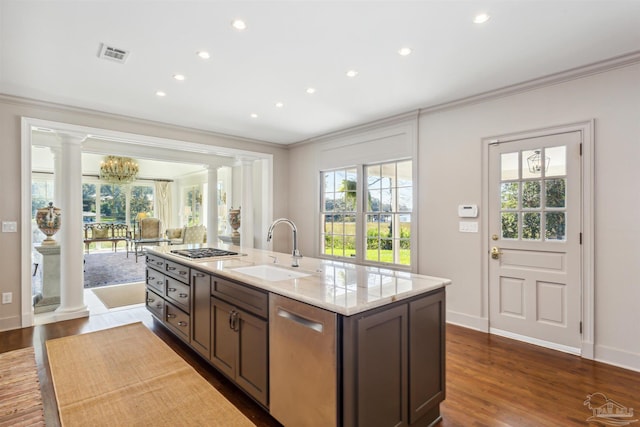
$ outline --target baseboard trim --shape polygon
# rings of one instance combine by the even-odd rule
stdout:
[[[489,331],[489,325],[488,320],[489,319],[470,315],[458,312],[447,310],[446,315],[446,322],[455,325],[475,330],[486,333],[490,332]]]
[[[517,334],[511,332],[498,329],[494,328],[489,328],[489,333],[496,335],[501,336],[512,339],[547,348],[579,356],[581,356],[581,349],[555,343]]]
[[[640,354],[634,353],[603,345],[595,345],[595,360],[599,362],[605,363],[633,371],[640,372]]]

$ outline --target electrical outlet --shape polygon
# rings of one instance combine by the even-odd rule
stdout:
[[[4,292],[6,293],[2,293],[2,304],[8,304],[12,303],[12,292]]]

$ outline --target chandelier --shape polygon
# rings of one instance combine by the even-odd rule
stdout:
[[[540,174],[543,167],[546,173],[549,166],[550,158],[545,156],[544,159],[541,155],[541,150],[535,150],[533,154],[527,158],[528,167],[530,172],[534,174]]]
[[[127,184],[132,182],[137,178],[139,171],[139,165],[132,159],[127,157],[111,156],[106,156],[100,165],[100,179],[113,184]]]

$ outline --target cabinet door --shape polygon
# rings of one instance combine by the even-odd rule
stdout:
[[[194,349],[209,360],[210,356],[211,324],[211,313],[210,288],[211,276],[198,271],[192,270],[191,277],[191,287],[192,291],[191,300],[192,305],[191,310],[192,322],[191,343]]]
[[[236,374],[236,380],[237,384],[250,394],[259,402],[266,406],[268,402],[268,379],[268,322],[238,309],[239,313],[238,344]]]
[[[357,384],[358,396],[357,425],[362,427],[371,426],[380,426],[387,427],[408,425],[408,396],[408,369],[407,364],[408,306],[404,304],[396,307],[368,315],[357,320]]]
[[[422,417],[432,412],[439,410],[439,403],[445,399],[445,306],[444,291],[410,302],[409,307],[410,322],[409,327],[410,346],[409,353],[409,367],[411,374],[411,378],[409,394],[410,404],[410,423],[412,424]]]
[[[234,309],[232,306],[218,299],[211,297],[211,353],[210,360],[212,364],[231,379],[235,379],[236,367],[237,333],[232,329],[231,316]]]

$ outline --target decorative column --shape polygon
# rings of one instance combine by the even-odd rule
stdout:
[[[244,159],[245,160],[241,160],[241,171],[242,175],[241,184],[242,191],[241,200],[241,230],[240,243],[242,247],[254,248],[254,234],[253,211],[253,161]]]
[[[89,312],[84,302],[84,288],[82,232],[82,182],[81,159],[81,146],[86,136],[66,133],[58,134],[61,141],[61,153],[60,186],[61,214],[62,224],[60,232],[60,305],[55,312],[57,321],[89,316]]]
[[[207,222],[207,242],[211,245],[216,245],[218,242],[218,204],[217,202],[219,197],[218,192],[218,166],[214,165],[210,165],[207,167],[208,173],[208,183],[207,206],[207,211],[208,215]]]
[[[61,190],[62,186],[61,177],[60,171],[62,170],[62,150],[60,146],[56,147],[49,147],[53,157],[54,169],[54,192],[53,203],[55,207],[60,207],[62,202],[61,197]]]

